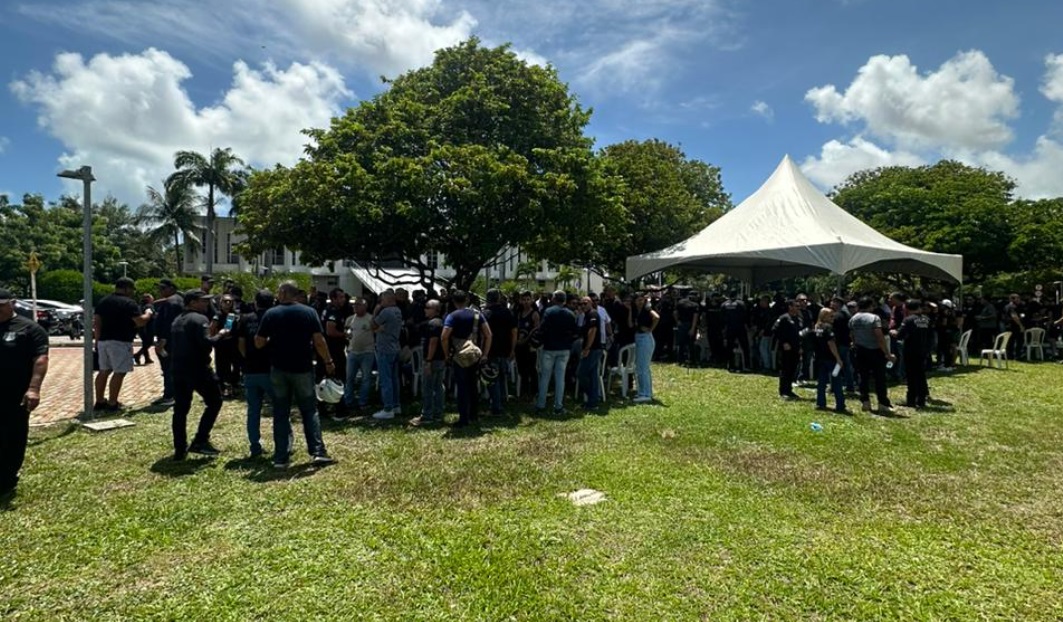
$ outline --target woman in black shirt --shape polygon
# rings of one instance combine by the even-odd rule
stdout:
[[[816,404],[816,410],[827,410],[826,390],[828,383],[835,398],[835,412],[845,413],[845,400],[842,385],[841,369],[845,366],[838,349],[833,327],[833,318],[834,312],[829,308],[824,308],[820,310],[813,334],[817,383]]]

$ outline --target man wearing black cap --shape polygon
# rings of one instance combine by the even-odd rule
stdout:
[[[210,297],[200,290],[189,290],[183,294],[184,310],[171,326],[170,345],[174,385],[173,439],[174,451],[174,460],[183,460],[188,452],[217,456],[218,451],[210,442],[210,434],[222,406],[222,398],[217,378],[211,368],[211,352],[213,342],[228,335],[228,329],[223,329],[214,337],[209,337],[209,323],[205,314],[210,305]],[[187,416],[191,408],[193,392],[198,393],[204,401],[205,408],[199,422],[197,433],[189,445],[187,438]]]
[[[41,386],[48,368],[48,335],[38,324],[16,314],[14,310],[14,296],[7,289],[0,289],[0,502],[10,498],[18,482],[18,473],[23,463],[28,440],[29,414],[39,405]]]
[[[178,293],[175,283],[170,278],[163,278],[158,282],[159,298],[154,302],[155,315],[152,321],[155,325],[155,333],[156,337],[155,352],[160,364],[163,381],[163,395],[152,403],[155,405],[165,407],[172,407],[174,402],[172,365],[167,348],[170,337],[172,324],[182,312],[184,308],[183,296]]]
[[[103,298],[94,311],[93,328],[96,341],[99,364],[99,372],[95,380],[96,408],[100,410],[117,411],[122,407],[118,399],[126,374],[133,371],[133,343],[137,330],[147,324],[155,311],[150,307],[143,312],[132,298],[135,290],[134,280],[122,276],[116,282],[114,293]]]

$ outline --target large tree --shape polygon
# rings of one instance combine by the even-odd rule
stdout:
[[[195,248],[200,245],[199,233],[201,229],[196,222],[196,206],[197,198],[190,184],[181,179],[172,177],[163,183],[161,191],[150,186],[146,187],[148,201],[138,209],[138,221],[147,228],[146,232],[149,237],[158,243],[167,244],[172,241],[174,254],[174,275],[181,275],[181,261],[182,239],[187,247]]]
[[[964,255],[964,276],[976,282],[988,275],[1011,270],[1015,266],[1006,250],[1014,234],[1011,216],[1015,182],[1002,173],[968,166],[954,161],[945,160],[933,165],[917,167],[888,167],[862,171],[851,176],[831,193],[834,202],[884,234],[904,244],[931,251]]]
[[[432,252],[444,254],[454,271],[453,285],[466,289],[504,245],[521,245],[540,257],[562,261],[596,259],[594,246],[578,242],[605,233],[609,223],[621,221],[622,206],[607,190],[611,182],[591,150],[591,141],[582,133],[591,115],[576,102],[553,68],[530,65],[520,59],[506,46],[489,49],[472,39],[454,47],[438,51],[433,65],[406,73],[390,83],[386,91],[333,120],[329,128],[306,131],[312,140],[303,159],[292,168],[280,167],[254,174],[242,201],[240,224],[253,252],[282,245],[298,249],[309,263],[349,257],[373,263],[395,258],[421,270],[426,279],[436,275],[420,258]]]
[[[719,168],[687,157],[679,148],[659,140],[628,141],[606,147],[601,154],[607,170],[623,180],[621,192],[626,215],[623,231],[609,238],[600,267],[613,274],[622,275],[626,257],[664,248],[690,237],[721,216],[731,205],[730,197],[723,189]]]
[[[215,148],[207,157],[195,151],[177,151],[174,157],[174,165],[177,170],[171,177],[175,181],[199,187],[207,187],[206,208],[206,225],[204,239],[204,247],[206,251],[206,272],[213,272],[213,257],[214,231],[218,193],[232,198],[239,194],[246,186],[248,175],[246,166],[243,160],[233,153],[231,148]]]

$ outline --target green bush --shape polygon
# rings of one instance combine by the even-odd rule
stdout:
[[[54,270],[40,273],[37,278],[37,291],[39,299],[54,300],[70,304],[77,304],[83,297],[82,273],[74,270]]]
[[[150,294],[155,297],[159,296],[157,284],[161,277],[150,277],[135,280],[135,286],[137,299],[144,294]],[[178,277],[172,279],[177,287],[179,293],[191,289],[198,289],[200,286],[200,279],[196,277]]]

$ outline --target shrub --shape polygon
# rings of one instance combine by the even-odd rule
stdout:
[[[70,304],[77,304],[83,297],[83,291],[82,272],[74,270],[54,270],[40,273],[37,278],[37,290],[39,299],[54,300]]]

